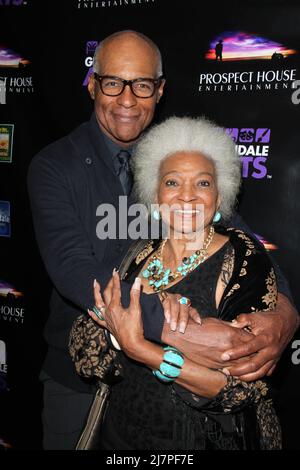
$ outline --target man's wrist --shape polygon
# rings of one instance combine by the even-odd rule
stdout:
[[[278,293],[278,298],[276,307],[275,311],[283,316],[287,318],[288,317],[295,320],[295,323],[298,327],[300,324],[300,317],[298,312],[295,307],[291,302],[289,298],[284,294],[282,293]]]

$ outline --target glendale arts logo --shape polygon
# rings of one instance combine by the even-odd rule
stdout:
[[[88,85],[89,77],[92,75],[93,71],[93,59],[95,51],[99,43],[95,40],[91,41],[87,41],[85,49],[85,57],[84,64],[87,69],[87,71],[82,85],[86,86]]]
[[[7,322],[7,323],[22,324],[24,323],[25,312],[24,303],[24,297],[23,293],[19,291],[11,284],[0,280],[0,320]]]
[[[296,78],[297,69],[294,65],[295,58],[298,54],[296,50],[286,47],[282,44],[253,34],[239,31],[235,32],[223,32],[212,40],[205,55],[206,62],[209,72],[200,72],[198,92],[232,92],[290,90]]]
[[[243,178],[247,178],[262,179],[266,177],[272,178],[267,173],[267,161],[269,154],[270,147],[271,129],[269,128],[249,128],[245,127],[243,128],[227,128],[226,131],[232,138],[236,145],[236,149],[242,163],[242,174]]]
[[[76,0],[77,8],[80,9],[89,9],[106,8],[117,7],[138,6],[145,5],[154,4],[156,0]]]

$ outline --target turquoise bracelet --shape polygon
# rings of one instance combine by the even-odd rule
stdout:
[[[167,383],[173,382],[174,380],[173,378],[167,377],[160,372],[160,370],[155,370],[157,371],[153,371],[153,375],[161,381]]]
[[[184,363],[184,357],[182,353],[175,348],[170,346],[163,347],[165,352],[163,357],[163,361],[160,365],[159,369],[157,371],[153,371],[153,374],[159,379],[164,382],[168,383],[172,382],[177,378],[178,378],[181,372],[182,367]]]

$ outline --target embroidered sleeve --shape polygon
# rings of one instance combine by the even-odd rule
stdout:
[[[259,380],[252,382],[245,382],[231,376],[228,376],[226,385],[214,398],[210,399],[204,398],[192,393],[186,391],[175,383],[173,386],[176,392],[188,405],[208,413],[225,414],[233,413],[239,411],[252,403],[258,403],[263,398],[267,398],[269,394],[269,389],[267,384],[264,380]]]
[[[110,376],[116,377],[121,375],[121,366],[117,360],[117,352],[109,347],[105,334],[104,329],[99,327],[92,319],[80,314],[73,324],[69,339],[69,352],[74,363],[76,371],[80,376],[87,378],[99,377],[102,380]]]
[[[235,256],[233,247],[231,245],[226,251],[225,253],[223,262],[219,279],[224,291],[227,286],[231,278],[233,272]]]

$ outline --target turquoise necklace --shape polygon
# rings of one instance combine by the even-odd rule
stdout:
[[[212,241],[214,234],[214,227],[211,226],[207,237],[205,240],[201,249],[195,251],[191,256],[183,258],[181,264],[176,269],[175,273],[172,272],[170,268],[164,268],[162,257],[163,255],[163,250],[166,243],[167,239],[163,240],[159,248],[154,255],[151,256],[150,261],[146,269],[142,272],[142,276],[147,279],[149,284],[156,293],[166,287],[170,283],[179,277],[184,277],[206,259],[208,255],[207,250]]]

